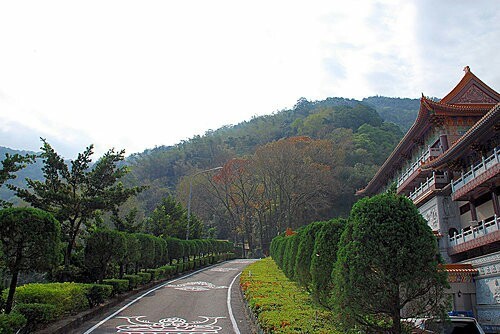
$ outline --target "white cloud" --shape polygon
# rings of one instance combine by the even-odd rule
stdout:
[[[112,147],[126,149],[128,154],[159,145],[170,145],[206,131],[292,106],[300,96],[312,100],[335,96],[359,98],[377,94],[391,96],[418,97],[422,91],[429,95],[442,96],[461,78],[461,68],[467,65],[487,83],[498,89],[500,81],[497,71],[492,71],[499,63],[495,47],[499,39],[499,14],[494,9],[495,1],[464,2],[396,1],[353,1],[340,3],[329,1],[200,1],[195,0],[184,2],[150,1],[88,1],[80,3],[61,1],[1,2],[0,8],[0,121],[5,124],[19,124],[35,133],[50,136],[55,140],[77,147],[74,154],[92,142],[100,154]]]

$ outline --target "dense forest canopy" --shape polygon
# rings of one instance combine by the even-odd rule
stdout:
[[[187,207],[190,191],[192,195],[192,212],[221,238],[250,241],[265,249],[270,239],[279,232],[276,228],[297,227],[318,219],[326,219],[347,214],[355,200],[354,192],[366,184],[386,158],[415,119],[419,105],[418,99],[406,99],[375,96],[359,100],[340,98],[329,98],[319,101],[310,101],[300,98],[292,109],[279,111],[269,115],[254,117],[238,124],[207,131],[204,136],[197,136],[172,146],[160,146],[129,156],[124,162],[131,171],[123,178],[126,186],[146,186],[147,189],[125,203],[120,213],[124,216],[135,210],[135,218],[146,223],[165,197],[173,196]],[[235,158],[245,167],[232,170],[231,183],[213,183],[216,178],[222,179],[221,173],[202,173],[194,179],[193,174],[217,167],[223,167],[226,172],[237,165]],[[41,179],[40,161],[22,170],[14,181],[19,186],[26,178]],[[289,177],[296,181],[301,174],[307,172],[309,177],[303,180],[300,190],[286,189],[294,182],[280,183],[276,175]],[[226,191],[226,196],[235,196],[232,203],[225,203],[216,191]],[[4,187],[0,196],[12,200],[12,194]],[[0,147],[0,154],[19,152]],[[254,196],[245,203],[237,196]],[[253,216],[249,219],[241,216],[241,210]],[[233,181],[247,182],[243,188]],[[252,213],[244,205],[252,206]],[[321,193],[322,198],[311,196]],[[248,184],[254,184],[255,188],[248,188]],[[297,166],[294,173],[292,166]],[[300,198],[299,193],[306,197]]]

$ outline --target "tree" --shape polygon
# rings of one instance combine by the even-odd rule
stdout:
[[[188,225],[187,216],[187,210],[180,204],[182,203],[176,201],[174,197],[169,195],[168,197],[163,198],[145,222],[145,231],[156,236],[166,236],[178,238],[185,238]],[[202,227],[200,221],[193,215],[191,215],[191,220],[189,225],[190,231],[189,235],[197,239],[200,236]]]
[[[212,182],[214,195],[223,205],[229,217],[233,232],[243,237],[242,244],[248,243],[250,250],[254,249],[253,229],[255,192],[257,187],[257,183],[251,171],[251,164],[250,160],[244,159],[232,159],[226,163],[220,171],[213,178]]]
[[[101,284],[109,270],[109,266],[113,264],[118,264],[122,262],[127,252],[127,240],[123,233],[116,230],[104,229],[98,229],[90,233],[91,234],[86,238],[85,253],[85,265],[94,279]]]
[[[183,244],[181,239],[170,237],[166,237],[167,247],[167,251],[169,258],[169,264],[172,265],[174,258],[178,264],[183,257],[184,253],[184,244]]]
[[[117,165],[124,159],[124,150],[117,152],[112,148],[91,167],[91,157],[93,153],[93,145],[91,145],[73,161],[71,161],[71,169],[61,156],[55,152],[48,142],[42,139],[43,144],[41,156],[44,164],[42,169],[45,178],[44,182],[27,179],[28,189],[22,189],[18,187],[11,187],[18,196],[35,207],[52,213],[61,224],[63,236],[66,246],[64,257],[65,266],[69,265],[73,249],[83,226],[90,224],[97,211],[110,212],[116,212],[119,206],[125,202],[130,197],[142,191],[143,187],[126,188],[119,180],[129,171],[126,167]]]
[[[326,222],[314,222],[300,229],[297,234],[299,241],[295,265],[295,278],[298,283],[302,286],[309,290],[312,281],[311,272],[310,268],[314,250],[315,240],[318,232],[325,223]]]
[[[138,239],[139,243],[139,251],[140,257],[137,259],[135,271],[136,273],[142,268],[152,268],[154,264],[156,254],[155,253],[155,245],[154,236],[149,234],[139,233],[135,233],[134,236]]]
[[[337,260],[333,273],[333,303],[345,326],[349,328],[355,327],[375,331],[383,331],[396,334],[402,333],[401,317],[442,316],[448,306],[444,294],[444,289],[447,285],[446,272],[439,267],[440,261],[436,240],[431,230],[412,202],[408,198],[389,193],[385,193],[373,197],[360,200],[354,205],[346,228],[340,240]]]
[[[16,176],[14,173],[24,168],[30,163],[34,162],[35,157],[32,155],[27,155],[23,156],[18,154],[11,155],[6,152],[5,158],[2,162],[2,167],[0,170],[0,187],[7,181],[16,178]],[[1,199],[0,200],[0,208],[5,207],[9,207],[13,204]]]
[[[12,307],[14,295],[17,284],[18,274],[24,271],[45,271],[54,267],[60,259],[59,257],[60,233],[60,226],[56,219],[51,214],[38,209],[30,208],[7,208],[0,211],[0,245],[4,263],[9,270],[12,276],[5,308],[5,313],[10,313]]]
[[[120,267],[119,272],[119,277],[122,278],[125,273],[128,273],[128,265],[131,264],[135,265],[135,263],[139,260],[141,256],[140,251],[140,245],[139,241],[134,234],[131,233],[121,232],[124,236],[126,240],[126,252],[123,258],[118,263]]]
[[[338,243],[339,241],[345,225],[345,219],[333,219],[324,223],[319,230],[316,235],[313,253],[311,260],[310,272],[312,281],[311,288],[313,297],[317,302],[326,307],[328,307],[332,285],[331,275],[337,256]]]

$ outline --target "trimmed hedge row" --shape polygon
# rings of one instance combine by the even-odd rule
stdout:
[[[299,285],[310,291],[314,300],[324,306],[329,308],[329,297],[331,289],[331,275],[336,258],[337,250],[337,246],[345,225],[345,219],[333,219],[329,221],[311,223],[301,228],[296,233],[283,236],[279,235],[272,240],[270,250],[271,256],[278,266],[290,280],[296,281]]]
[[[14,308],[11,314],[0,314],[0,333],[15,333],[22,327],[29,332],[36,331],[49,323],[91,308],[103,303],[111,297],[134,289],[141,285],[147,284],[153,281],[170,278],[177,274],[206,265],[229,259],[234,257],[234,253],[225,253],[204,257],[173,265],[165,265],[158,268],[145,270],[133,275],[124,275],[122,279],[104,279],[102,284],[91,284],[67,282],[63,283],[34,283],[17,287],[14,299]],[[8,293],[8,288],[2,292],[0,300],[5,299]]]

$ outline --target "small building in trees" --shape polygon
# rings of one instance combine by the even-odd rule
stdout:
[[[397,193],[406,195],[413,201],[436,235],[440,252],[447,264],[454,311],[472,311],[484,327],[493,331],[500,330],[500,208],[498,196],[500,189],[500,95],[474,75],[467,65],[464,77],[448,95],[438,101],[422,96],[419,111],[415,122],[365,188],[356,193],[361,196],[370,196],[384,191],[395,184]]]

